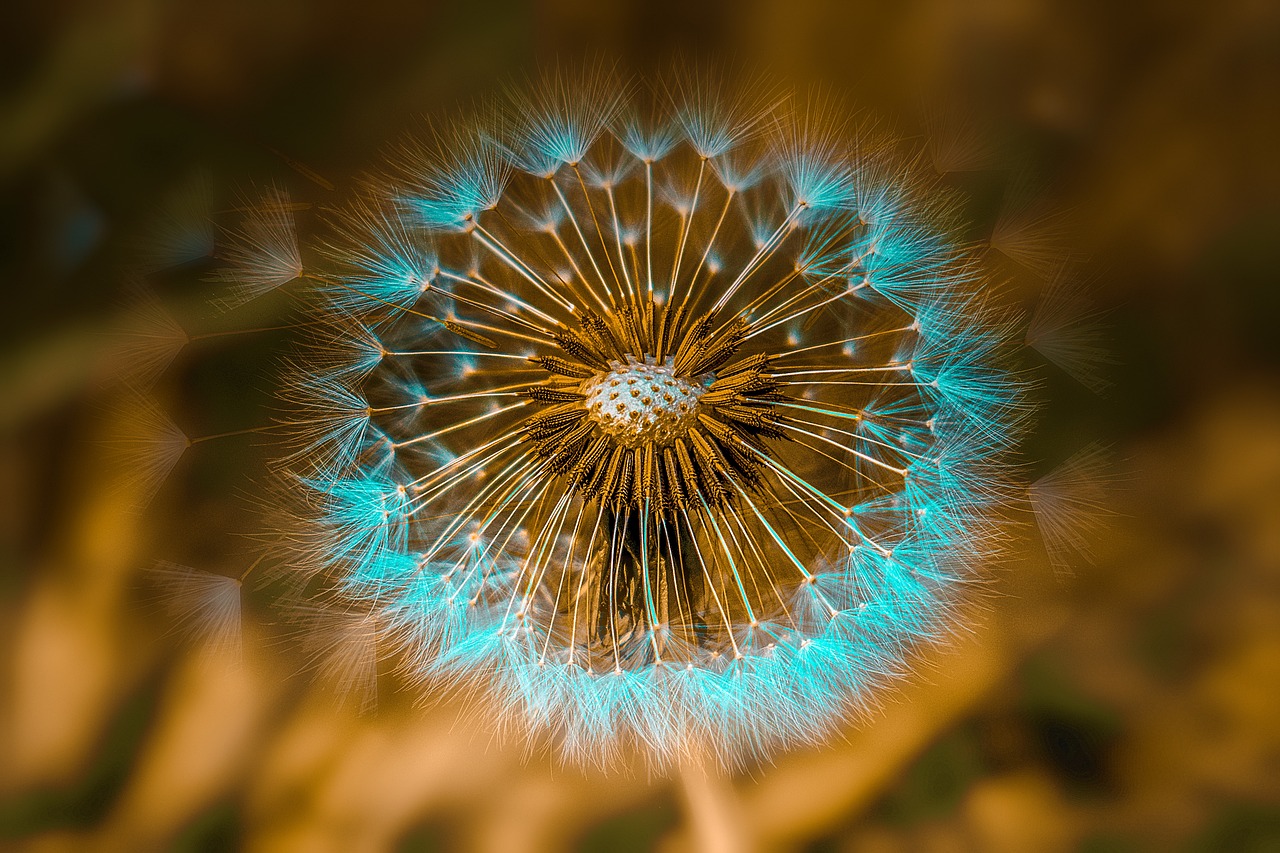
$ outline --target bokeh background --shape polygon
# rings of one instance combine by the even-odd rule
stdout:
[[[350,3],[243,0],[10,0],[0,14],[0,827],[0,848],[26,850],[640,850],[655,849],[1109,851],[1280,850],[1280,98],[1280,6],[1267,0],[1083,2],[909,0],[895,3],[735,0]],[[207,217],[234,214],[239,194],[274,181],[320,207],[338,197],[414,119],[452,109],[547,60],[615,56],[622,69],[642,72],[676,55],[768,66],[801,85],[820,84],[923,144],[946,179],[968,193],[975,231],[1014,288],[1032,289],[1068,259],[1073,283],[1107,316],[1110,361],[1098,364],[1099,394],[1050,366],[1043,373],[1048,406],[1032,444],[1037,475],[1097,441],[1109,449],[1088,493],[1107,496],[1089,560],[1054,568],[1034,535],[993,571],[963,633],[915,662],[916,673],[840,741],[731,778],[583,773],[474,730],[450,703],[418,708],[383,677],[376,711],[331,689],[334,680],[366,687],[374,671],[357,643],[327,666],[328,649],[297,641],[296,617],[273,608],[271,584],[248,575],[236,635],[194,645],[157,560],[235,579],[251,567],[266,441],[253,434],[190,447],[143,510],[148,473],[166,467],[139,455],[139,420],[159,410],[192,437],[265,423],[285,332],[217,335],[190,342],[142,399],[133,389],[155,351],[122,346],[122,330],[174,333],[155,304],[192,336],[279,323],[288,306],[268,300],[223,317],[209,308]]]

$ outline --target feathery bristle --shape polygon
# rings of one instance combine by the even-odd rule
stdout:
[[[216,574],[163,560],[147,572],[158,588],[161,603],[173,621],[175,628],[184,638],[200,647],[239,658],[242,650],[242,583],[236,578]]]
[[[227,312],[264,295],[300,277],[303,272],[294,216],[295,208],[286,189],[273,185],[259,193],[245,198],[243,219],[238,228],[227,233],[225,244],[218,249],[218,256],[225,266],[218,277],[229,286],[214,302],[219,311]]]
[[[140,394],[131,394],[120,404],[123,427],[106,442],[109,455],[120,472],[121,489],[142,509],[151,502],[174,468],[190,446],[190,439],[154,400]]]
[[[1051,565],[1060,573],[1069,573],[1080,564],[1093,562],[1098,540],[1108,524],[1110,516],[1108,490],[1116,482],[1115,463],[1109,452],[1099,444],[1089,444],[1029,486],[1028,495]]]
[[[1106,367],[1115,363],[1114,355],[1107,347],[1105,314],[1092,303],[1082,284],[1071,281],[1065,269],[1053,277],[1041,293],[1027,328],[1025,339],[1027,344],[1094,393],[1101,394],[1112,386],[1104,372]]]
[[[189,335],[162,303],[151,291],[140,284],[133,288],[133,302],[126,309],[118,330],[120,338],[115,350],[120,362],[122,378],[132,386],[145,391],[153,386],[191,339]]]
[[[144,229],[144,235],[138,249],[140,269],[145,273],[159,272],[209,259],[215,254],[216,242],[213,215],[213,192],[208,175],[198,172],[181,182],[161,200],[160,206]]]

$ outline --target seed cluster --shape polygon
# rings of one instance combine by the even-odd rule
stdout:
[[[649,443],[664,446],[685,435],[696,420],[699,409],[698,401],[705,391],[705,386],[675,375],[670,365],[651,364],[631,358],[626,364],[618,364],[609,371],[600,373],[584,382],[581,389],[589,415],[604,433],[626,447],[637,448]]]
[[[604,315],[584,311],[578,329],[563,328],[555,339],[563,355],[531,358],[552,376],[524,394],[547,406],[524,422],[523,433],[554,474],[566,477],[567,485],[588,500],[597,500],[617,510],[629,508],[669,516],[681,511],[722,506],[740,489],[755,487],[769,450],[765,440],[784,438],[774,404],[787,399],[781,383],[768,374],[769,356],[758,354],[734,361],[746,333],[741,318],[719,324],[713,311],[691,320],[684,306],[664,307],[647,300]]]

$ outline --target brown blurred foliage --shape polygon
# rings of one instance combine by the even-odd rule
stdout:
[[[903,3],[502,0],[491,4],[18,0],[0,12],[0,432],[0,847],[39,850],[705,849],[926,850],[1274,850],[1280,845],[1280,304],[1275,255],[1280,239],[1280,7],[1264,0],[1129,3],[917,0]],[[1035,548],[997,568],[967,630],[840,742],[733,779],[610,777],[553,767],[468,726],[449,704],[424,710],[390,697],[371,715],[298,674],[309,663],[261,592],[247,584],[242,648],[185,646],[148,595],[144,569],[163,558],[238,577],[248,566],[242,533],[254,529],[253,478],[268,450],[253,440],[183,458],[146,511],[135,509],[139,484],[103,461],[129,408],[116,329],[146,235],[193,209],[192,174],[209,175],[215,214],[252,182],[335,183],[338,196],[415,117],[449,109],[546,60],[601,53],[640,73],[676,54],[765,65],[801,84],[822,84],[929,144],[935,160],[971,198],[977,237],[1005,243],[1014,282],[1070,253],[1109,319],[1112,391],[1099,398],[1053,367],[1045,370],[1047,405],[1033,448],[1049,468],[1095,439],[1110,444],[1120,487],[1094,561],[1061,578]],[[268,335],[185,352],[155,390],[183,430],[233,430],[268,411],[275,340]],[[219,328],[205,306],[210,286],[185,272],[159,281],[179,320]],[[1023,187],[1063,228],[1053,249],[1004,222]],[[278,306],[263,305],[238,321],[270,320]]]

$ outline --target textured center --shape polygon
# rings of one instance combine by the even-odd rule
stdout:
[[[598,373],[584,382],[581,389],[589,415],[603,430],[620,444],[627,447],[638,447],[648,444],[665,445],[684,435],[697,418],[699,398],[705,393],[705,387],[676,375],[669,363],[662,365],[630,360],[627,364],[615,365],[610,371]]]

